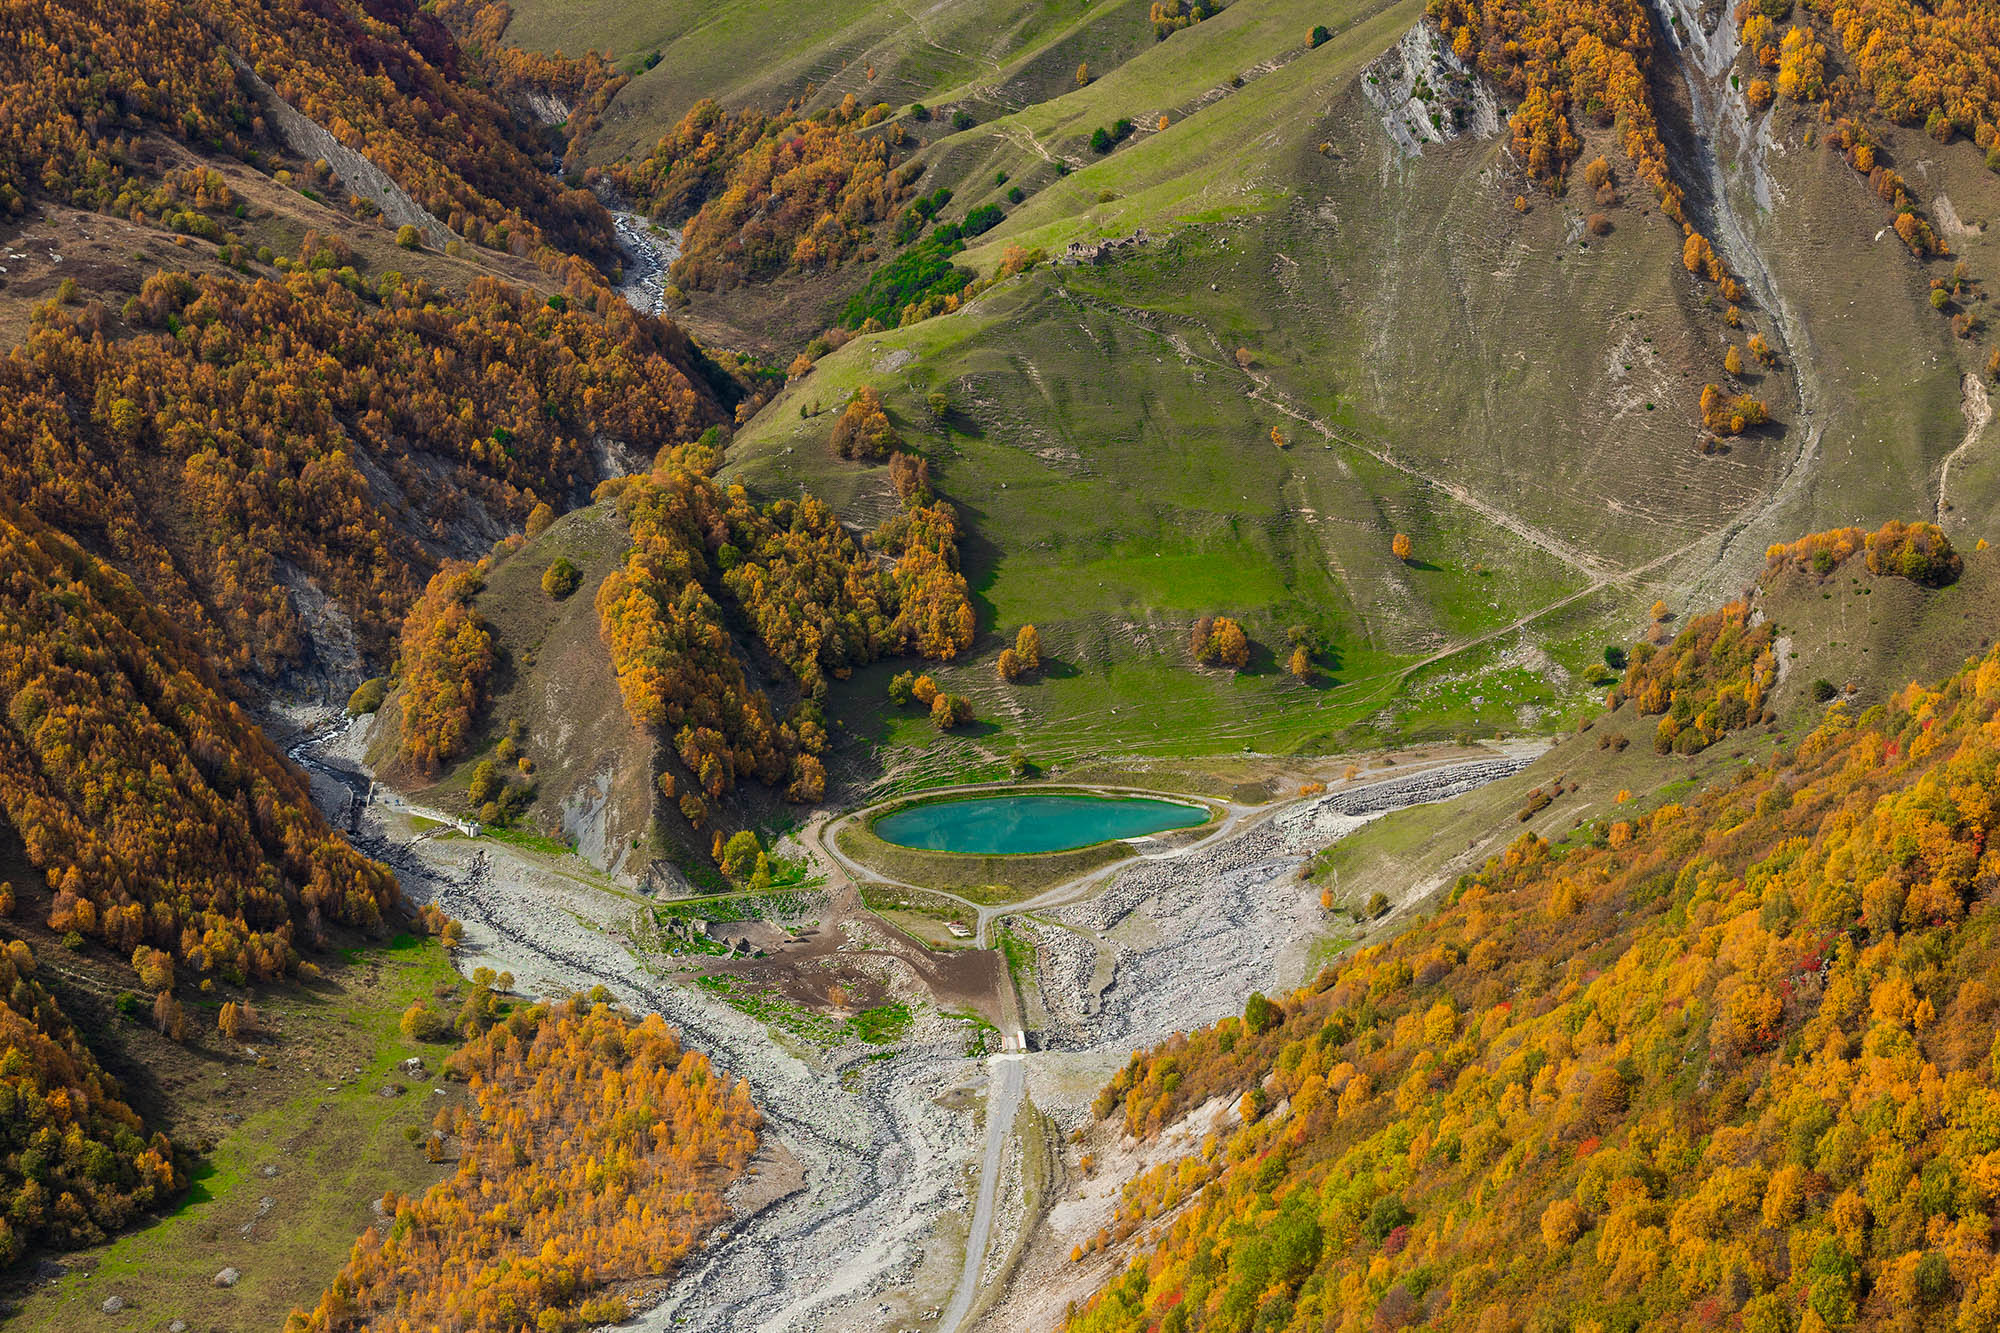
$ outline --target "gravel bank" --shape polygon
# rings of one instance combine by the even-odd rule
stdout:
[[[360,848],[394,867],[410,900],[435,902],[467,929],[460,964],[513,972],[517,991],[547,997],[605,985],[633,1013],[657,1012],[728,1073],[747,1079],[772,1136],[795,1156],[802,1182],[710,1240],[630,1329],[825,1330],[912,1328],[910,1291],[941,1266],[925,1249],[954,1244],[940,1220],[969,1213],[985,1141],[979,1108],[989,1088],[989,1064],[964,1056],[964,1029],[931,1017],[896,1047],[847,1046],[801,1058],[758,1022],[697,988],[675,982],[628,937],[636,897],[558,871],[492,840],[391,836],[392,815],[371,804],[357,760],[362,728],[344,729],[293,753],[313,767],[315,792]],[[1524,761],[1494,760],[1400,776],[1260,818],[1223,842],[1129,864],[1092,899],[1012,921],[1036,944],[1039,982],[1052,1013],[1043,1051],[1030,1056],[1027,1071],[1036,1107],[1065,1130],[1083,1122],[1103,1066],[1136,1046],[1237,1010],[1246,991],[1291,981],[1320,922],[1316,897],[1297,877],[1305,857],[1386,809],[1447,797],[1518,769]],[[1018,1199],[1006,1200],[981,1271],[989,1283],[1023,1222]],[[899,996],[913,983],[903,962],[882,958],[878,976]],[[1008,1145],[1001,1188],[1019,1180],[1018,1149]],[[865,930],[844,941],[856,955],[879,942]]]

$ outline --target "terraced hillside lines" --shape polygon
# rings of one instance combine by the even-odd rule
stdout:
[[[1287,158],[1290,149],[1322,122],[1338,89],[1415,22],[1422,9],[1408,0],[1354,0],[1323,16],[1338,35],[1313,51],[1303,45],[1308,19],[1276,0],[1237,0],[1200,25],[1153,46],[1089,82],[932,146],[926,155],[936,173],[973,179],[972,165],[1017,169],[1024,164],[979,151],[981,143],[1026,141],[1081,169],[1054,180],[1037,173],[1030,196],[1004,225],[969,250],[966,261],[983,272],[993,267],[1008,242],[1059,250],[1073,241],[1128,234],[1138,226],[1167,230],[1173,223],[1263,213],[1296,188]],[[1130,117],[1138,132],[1106,157],[1085,150],[1093,129]],[[1163,113],[1170,123],[1164,133],[1152,130]]]
[[[1251,385],[1245,395],[1314,430],[1320,437],[1346,446],[1444,493],[1453,501],[1477,512],[1486,520],[1598,581],[1595,587],[1615,576],[1615,571],[1599,559],[1556,535],[1540,529],[1474,494],[1471,490],[1395,456],[1386,445],[1365,439],[1350,428],[1337,427],[1295,403],[1272,379],[1249,364],[1238,368]],[[1125,320],[1157,330],[1158,316],[1062,286],[1058,289],[1064,297],[1085,302]],[[1192,319],[1180,321],[1185,326],[1199,327],[1217,349],[1218,355],[1211,357],[1195,352],[1183,338],[1169,337],[1184,360],[1198,360],[1228,374],[1233,363],[1224,357],[1212,331]]]
[[[582,4],[521,0],[505,39],[532,49],[605,49],[634,77],[609,108],[591,153],[600,162],[644,147],[699,99],[710,96],[732,107],[781,105],[811,86],[813,105],[833,105],[850,93],[865,102],[967,104],[978,108],[980,118],[1032,104],[1070,85],[1079,62],[1105,71],[1154,42],[1144,2],[1129,0],[1083,7],[1031,0],[915,0],[886,6],[851,0],[819,5],[790,0],[774,5],[734,0],[718,5],[635,5],[626,0],[587,0]]]

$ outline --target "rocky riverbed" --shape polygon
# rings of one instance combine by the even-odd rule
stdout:
[[[631,926],[645,900],[618,886],[490,839],[414,835],[404,812],[370,794],[359,759],[365,728],[329,729],[293,753],[312,768],[316,795],[360,848],[392,865],[413,902],[433,901],[466,926],[460,965],[512,972],[518,991],[543,997],[603,986],[633,1012],[658,1012],[729,1074],[746,1078],[766,1119],[766,1143],[785,1166],[766,1183],[739,1191],[739,1217],[683,1268],[630,1327],[645,1329],[936,1329],[957,1284],[972,1200],[979,1190],[989,1063],[968,1055],[964,1024],[918,1003],[914,1027],[892,1046],[802,1043],[676,977],[679,962],[650,951]],[[1316,895],[1298,873],[1310,854],[1384,810],[1449,796],[1517,770],[1525,760],[1505,758],[1426,770],[1249,815],[1236,830],[1185,850],[1155,853],[1107,879],[1094,897],[1010,920],[1036,947],[1036,985],[1048,1008],[1041,1049],[1026,1057],[1027,1100],[1061,1132],[1081,1125],[1100,1079],[1133,1047],[1236,1010],[1249,989],[1277,990],[1305,971],[1307,946],[1321,928]],[[925,983],[868,916],[834,921],[824,956],[877,978],[889,997],[914,999]],[[1010,1196],[997,1207],[981,1271],[989,1282],[1033,1215]],[[1002,1192],[1022,1178],[1018,1134],[1002,1153]]]

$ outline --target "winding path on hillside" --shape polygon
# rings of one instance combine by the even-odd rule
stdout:
[[[1810,461],[1816,454],[1820,428],[1811,406],[1817,395],[1816,382],[1805,368],[1798,370],[1800,439],[1779,480],[1724,522],[1655,557],[1627,567],[1614,567],[1469,490],[1397,457],[1390,446],[1349,427],[1330,422],[1291,397],[1270,376],[1225,357],[1203,355],[1182,338],[1170,338],[1181,359],[1242,376],[1245,396],[1306,426],[1326,440],[1361,453],[1439,491],[1517,537],[1585,574],[1585,585],[1541,605],[1505,625],[1459,639],[1411,663],[1342,682],[1327,693],[1331,696],[1366,685],[1399,684],[1423,669],[1511,635],[1553,613],[1614,585],[1635,585],[1713,546],[1715,551],[1687,581],[1693,584],[1733,566],[1729,549],[1733,540],[1793,497],[1811,476]],[[1158,335],[1161,315],[1060,285],[1062,295]],[[1776,333],[1788,359],[1794,346],[1781,326]],[[1768,288],[1770,280],[1759,262],[1755,270]],[[1213,331],[1201,326],[1213,341]]]

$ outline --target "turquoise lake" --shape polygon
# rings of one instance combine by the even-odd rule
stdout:
[[[885,841],[912,848],[974,854],[1018,854],[1063,851],[1109,841],[1199,825],[1207,821],[1209,812],[1196,806],[1149,798],[1048,795],[1010,795],[968,798],[923,804],[885,815],[872,825],[873,832]]]

